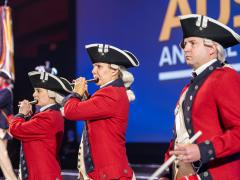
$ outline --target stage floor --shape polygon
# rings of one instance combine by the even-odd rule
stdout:
[[[131,166],[133,169],[135,173],[136,177],[137,180],[147,180],[159,166],[160,165],[152,164],[145,165],[135,164],[131,164]],[[62,170],[62,175],[64,180],[77,180],[78,174],[77,169],[75,170]],[[0,177],[0,180],[6,180],[2,177]],[[17,170],[14,171],[18,172]],[[157,177],[156,180],[158,179]]]
[[[136,177],[137,180],[147,180],[154,172],[159,166],[160,165],[152,164],[144,165],[136,164],[132,164],[131,166],[134,170]],[[62,173],[62,177],[63,175],[64,180],[77,180],[78,173],[77,170],[63,170]],[[156,180],[158,179],[157,177]]]

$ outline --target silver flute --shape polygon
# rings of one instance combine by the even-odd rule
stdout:
[[[29,104],[34,105],[38,103],[38,100],[32,100],[34,101],[30,101]],[[18,107],[20,107],[20,104],[18,104]]]

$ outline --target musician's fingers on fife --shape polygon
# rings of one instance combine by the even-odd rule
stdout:
[[[78,85],[86,84],[86,78],[82,77],[81,77],[77,78],[77,79],[73,81],[75,85],[79,84]]]
[[[81,78],[81,82],[83,85],[87,85],[86,78],[81,77],[83,78]]]
[[[81,81],[82,81],[81,78],[79,78],[75,80],[74,83],[74,89],[76,89],[82,86]]]
[[[19,113],[21,113],[25,115],[31,114],[32,110],[32,106],[29,102],[28,100],[22,100],[24,101],[20,101],[19,104]]]
[[[21,108],[24,107],[31,105],[30,104],[28,100],[22,100],[24,101],[20,101],[18,106]]]

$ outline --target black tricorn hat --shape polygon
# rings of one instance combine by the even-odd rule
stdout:
[[[12,78],[11,74],[4,69],[0,69],[0,77],[2,77],[7,80],[8,83],[12,84],[14,82]]]
[[[180,21],[183,33],[183,40],[184,38],[193,37],[197,37],[209,39],[214,41],[226,48],[233,46],[239,43],[240,43],[240,36],[233,30],[220,22],[209,17],[197,14],[190,14],[188,15],[180,16]]]
[[[67,79],[60,77],[58,77],[52,74],[45,72],[32,71],[28,73],[29,78],[33,87],[36,88],[42,88],[46,89],[51,90],[58,93],[63,95],[67,95],[72,92],[72,87],[70,83]]]
[[[122,50],[118,48],[111,45],[105,44],[88,44],[90,45],[86,45],[85,47],[91,59],[92,63],[96,63],[100,62],[104,63],[120,65],[125,67],[128,68],[133,67],[137,67],[139,66],[139,62],[137,58],[130,52],[126,50]]]

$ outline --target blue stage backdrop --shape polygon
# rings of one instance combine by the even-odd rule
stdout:
[[[196,13],[205,14],[213,18],[217,19],[231,27],[240,34],[240,0],[213,0],[209,1],[203,0],[198,0],[194,1],[188,0],[153,0],[149,1],[145,0],[121,0],[117,1],[109,0],[78,0],[76,8],[76,40],[77,56],[76,63],[77,69],[76,76],[84,76],[87,78],[92,78],[91,71],[92,66],[85,49],[85,44],[96,43],[105,43],[109,44],[132,51],[138,58],[140,62],[140,68],[131,69],[135,77],[135,81],[132,88],[136,95],[136,100],[131,105],[129,119],[129,125],[127,133],[127,142],[167,142],[171,139],[174,120],[174,109],[180,93],[184,84],[188,82],[190,78],[191,70],[185,63],[183,53],[179,47],[179,43],[182,39],[182,34],[179,23],[178,16],[183,14]],[[240,50],[240,45],[227,49],[228,61],[233,64],[236,69],[240,70],[239,58]],[[94,85],[89,85],[91,94],[98,88]],[[78,123],[79,135],[81,132],[81,128],[82,122]]]

